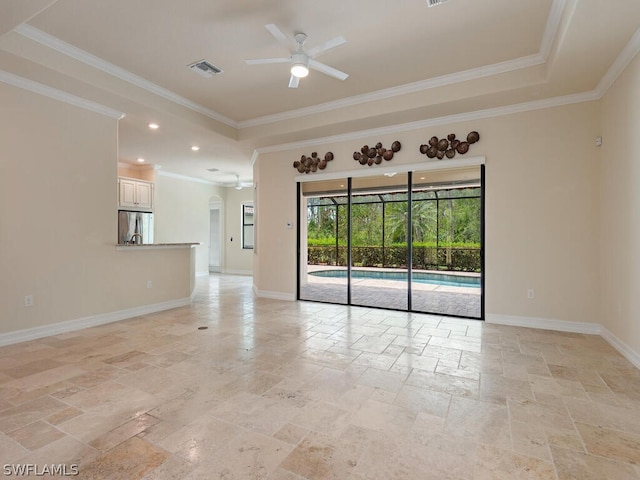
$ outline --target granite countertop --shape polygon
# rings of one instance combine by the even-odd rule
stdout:
[[[115,246],[119,249],[125,249],[146,248],[181,248],[197,246],[202,244],[199,242],[185,242],[183,243],[164,243],[142,244],[116,244]]]

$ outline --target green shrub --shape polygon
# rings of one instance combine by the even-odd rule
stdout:
[[[310,246],[335,246],[336,242],[335,238],[309,238],[306,243]]]
[[[477,272],[481,271],[480,249],[476,246],[471,247],[435,248],[434,244],[426,243],[424,244],[414,244],[412,251],[412,262],[414,268],[428,270],[444,270],[470,272]],[[407,268],[407,249],[405,244],[396,244],[392,246],[383,248],[378,246],[352,247],[352,262],[354,266],[363,267],[378,267]],[[308,263],[318,265],[332,265],[347,266],[347,246],[341,246],[336,249],[335,244],[327,245],[308,245]]]

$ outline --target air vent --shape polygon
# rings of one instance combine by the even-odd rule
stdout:
[[[188,66],[189,68],[202,76],[210,78],[223,72],[223,70],[208,62],[204,60],[202,60],[189,65]]]
[[[428,7],[434,7],[439,5],[443,3],[448,0],[426,0],[428,4]]]

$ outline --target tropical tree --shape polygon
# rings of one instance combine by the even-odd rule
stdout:
[[[412,238],[413,242],[422,242],[435,241],[436,235],[436,202],[423,200],[412,203]],[[406,243],[407,239],[408,211],[408,203],[406,202],[391,202],[386,205],[385,216],[385,231],[386,235],[385,244],[402,243]]]

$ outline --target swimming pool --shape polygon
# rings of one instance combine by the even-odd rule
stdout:
[[[448,286],[480,288],[480,277],[472,276],[465,276],[435,273],[413,272],[412,277],[412,282]],[[368,279],[393,280],[407,282],[407,272],[380,271],[365,270],[351,270],[351,278]],[[309,274],[317,277],[340,278],[347,278],[347,270],[321,270],[319,271],[309,272]]]

